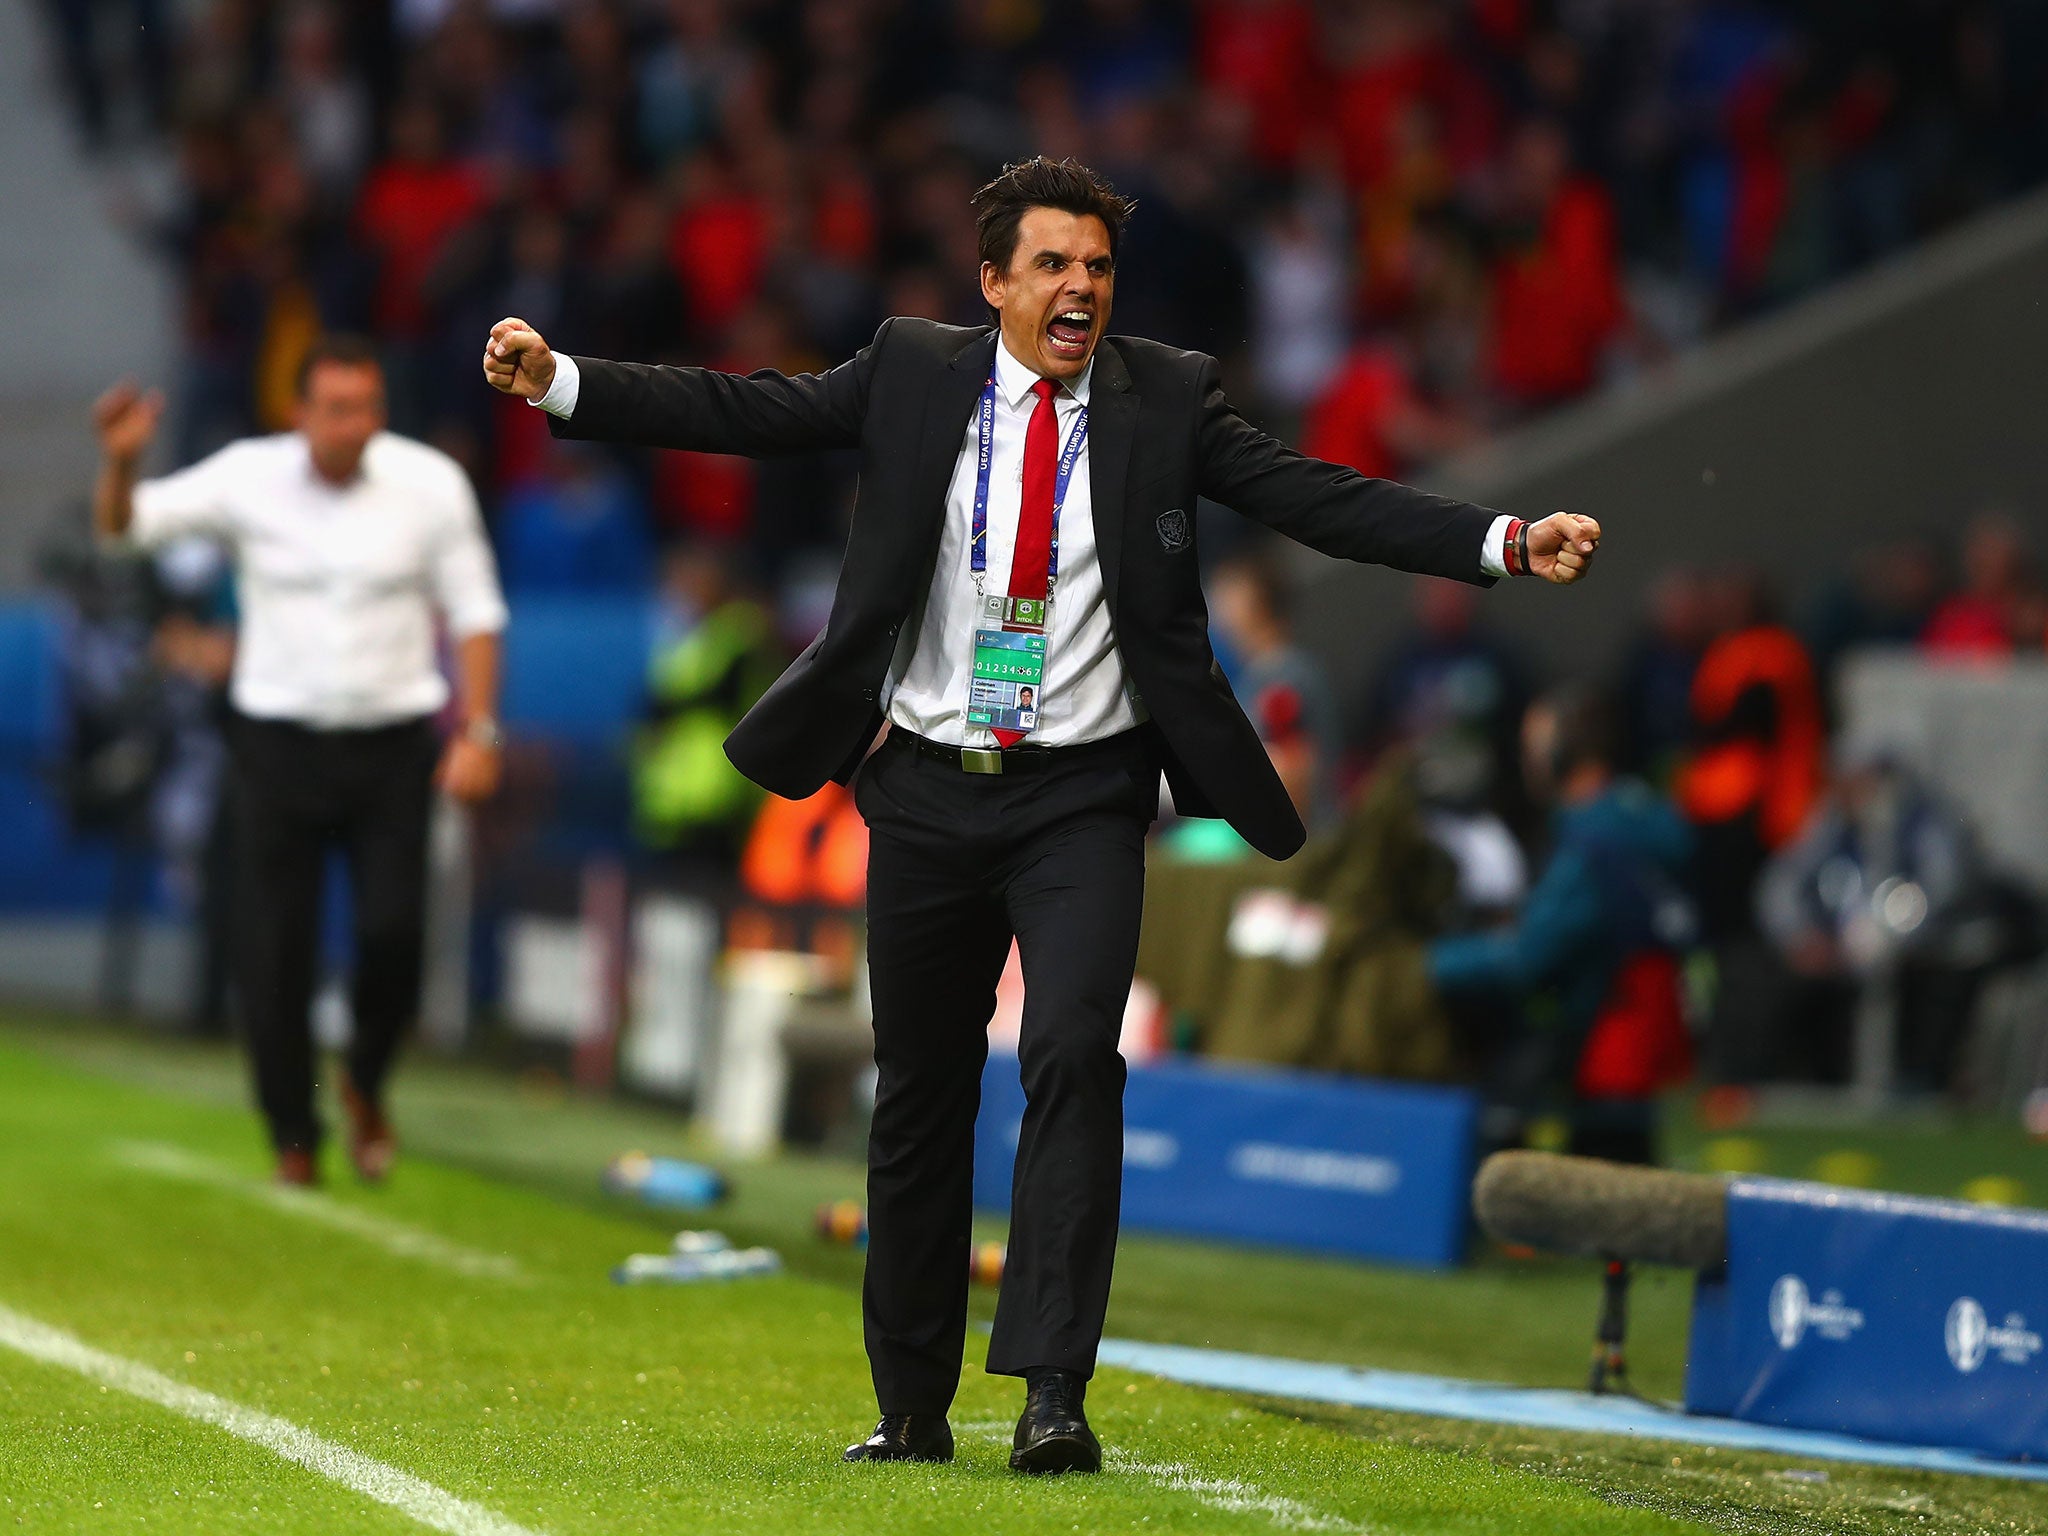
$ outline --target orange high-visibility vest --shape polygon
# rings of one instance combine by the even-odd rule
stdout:
[[[1774,700],[1775,730],[1769,738],[1741,734],[1700,748],[1681,769],[1677,786],[1679,804],[1688,818],[1698,824],[1724,823],[1754,810],[1765,847],[1776,849],[1791,840],[1803,826],[1823,783],[1825,736],[1818,690],[1807,654],[1797,637],[1783,627],[1764,625],[1725,636],[1709,648],[1696,673],[1690,695],[1694,724],[1710,735],[1724,725],[1742,697],[1756,687],[1769,690]]]
[[[829,781],[820,791],[799,802],[769,794],[757,817],[742,857],[740,873],[747,892],[761,902],[779,905],[858,906],[864,899],[869,834],[848,789]]]

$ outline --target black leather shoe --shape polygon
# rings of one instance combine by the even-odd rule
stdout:
[[[950,1462],[954,1456],[954,1445],[949,1423],[943,1416],[923,1415],[884,1415],[869,1438],[848,1448],[841,1458],[846,1462],[918,1461],[926,1462]]]
[[[1082,1411],[1086,1382],[1074,1371],[1052,1370],[1037,1378],[1029,1389],[1026,1407],[1017,1425],[1009,1464],[1013,1470],[1034,1474],[1055,1474],[1073,1471],[1093,1473],[1101,1470],[1102,1450]]]

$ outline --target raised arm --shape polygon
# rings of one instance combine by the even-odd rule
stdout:
[[[823,373],[789,376],[768,369],[742,376],[706,369],[573,358],[574,403],[548,398],[557,385],[560,361],[537,332],[517,318],[507,318],[493,327],[483,358],[485,376],[495,389],[541,404],[555,417],[550,426],[557,436],[655,447],[768,457],[853,447],[859,443],[876,358],[890,325],[886,321],[872,343],[849,361]]]
[[[119,540],[127,535],[134,516],[134,494],[140,461],[153,437],[164,408],[163,396],[155,391],[144,393],[135,384],[125,381],[107,390],[94,404],[93,417],[101,453],[92,502],[94,532],[101,540]]]
[[[1489,535],[1504,514],[1386,480],[1366,477],[1349,468],[1308,457],[1247,423],[1224,396],[1218,366],[1208,359],[1199,380],[1201,400],[1198,424],[1199,492],[1318,551],[1337,557],[1477,583],[1492,579],[1483,557]],[[1601,532],[1595,520],[1561,512],[1527,526],[1527,573],[1561,585],[1579,579],[1597,548]]]
[[[233,504],[244,445],[231,443],[195,463],[153,480],[138,480],[138,467],[153,437],[165,406],[161,394],[124,381],[105,392],[94,405],[93,416],[102,458],[94,488],[92,514],[96,536],[107,542],[122,541],[154,548],[181,537],[198,536],[229,540],[235,537]]]

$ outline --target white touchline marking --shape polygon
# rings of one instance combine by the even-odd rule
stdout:
[[[237,1436],[451,1536],[542,1536],[533,1530],[401,1470],[322,1437],[280,1417],[245,1406],[175,1380],[141,1364],[94,1348],[67,1333],[0,1305],[0,1344]]]
[[[1295,1530],[1362,1533],[1370,1528],[1342,1518],[1326,1515],[1287,1497],[1263,1493],[1254,1485],[1235,1479],[1204,1478],[1181,1462],[1142,1462],[1120,1451],[1111,1450],[1105,1453],[1105,1464],[1113,1470],[1140,1475],[1168,1490],[1190,1494],[1200,1503],[1223,1512],[1264,1514],[1279,1527]]]
[[[398,1256],[429,1263],[475,1277],[514,1280],[524,1278],[516,1261],[509,1256],[477,1250],[391,1218],[340,1203],[312,1190],[274,1184],[251,1178],[223,1163],[165,1142],[117,1142],[112,1149],[121,1162],[143,1171],[223,1189],[278,1210],[350,1234]]]
[[[956,1433],[991,1438],[1011,1438],[1014,1429],[1015,1419],[980,1419],[962,1421],[954,1425]]]
[[[1105,1467],[1114,1472],[1143,1477],[1165,1490],[1189,1494],[1200,1503],[1223,1512],[1262,1514],[1283,1529],[1365,1534],[1370,1528],[1342,1518],[1326,1515],[1287,1497],[1263,1493],[1255,1486],[1236,1479],[1204,1478],[1182,1462],[1144,1462],[1114,1447],[1105,1452]],[[997,1439],[1009,1439],[1013,1424],[1004,1420],[973,1420],[957,1425],[959,1432]]]

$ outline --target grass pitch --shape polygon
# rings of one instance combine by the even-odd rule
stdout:
[[[706,1224],[783,1250],[789,1274],[727,1285],[620,1289],[606,1275],[625,1253],[660,1248],[679,1220],[600,1195],[596,1169],[620,1149],[688,1153],[687,1132],[662,1113],[419,1063],[405,1073],[395,1110],[411,1153],[388,1188],[366,1191],[339,1177],[317,1196],[278,1199],[229,1053],[67,1025],[0,1029],[0,1306],[190,1387],[280,1418],[530,1530],[544,1533],[1164,1531],[1580,1532],[2048,1530],[2048,1492],[2030,1486],[1249,1400],[1103,1371],[1089,1405],[1113,1462],[1101,1478],[1024,1481],[1004,1465],[1019,1386],[981,1374],[975,1338],[954,1419],[962,1454],[953,1467],[842,1468],[836,1452],[872,1422],[856,1296],[859,1256],[810,1235],[815,1204],[860,1191],[857,1166],[797,1156],[739,1170],[736,1198]],[[1132,1336],[1548,1384],[1576,1381],[1595,1298],[1583,1266],[1482,1263],[1452,1276],[1427,1275],[1131,1237],[1122,1246],[1110,1331]],[[394,1532],[426,1529],[405,1515],[245,1440],[72,1372],[0,1347],[0,1529],[95,1532]],[[1949,1193],[1952,1181],[1991,1173],[2048,1188],[2048,1155],[1987,1131],[1949,1169],[1908,1139],[1863,1148]],[[1675,1395],[1687,1290],[1673,1277],[1645,1284],[1636,1309],[1636,1371],[1648,1391]],[[1755,1138],[1745,1157],[1806,1158],[1796,1138]]]

